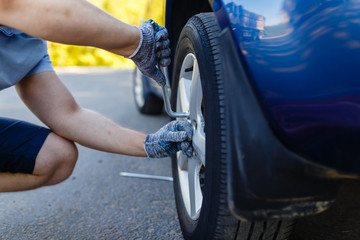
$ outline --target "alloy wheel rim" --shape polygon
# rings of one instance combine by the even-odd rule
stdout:
[[[134,90],[135,100],[138,106],[141,107],[143,106],[145,102],[143,89],[143,85],[141,73],[136,67],[136,74],[135,79]]]
[[[182,198],[184,205],[189,216],[193,220],[197,220],[199,216],[202,205],[203,195],[204,176],[205,166],[205,124],[203,110],[203,97],[200,74],[197,60],[194,54],[190,53],[184,58],[179,77],[179,82],[177,96],[177,111],[185,112],[190,111],[190,119],[186,119],[192,124],[194,133],[193,138],[193,144],[194,152],[193,157],[189,158],[180,152],[177,155],[177,163],[179,180]]]

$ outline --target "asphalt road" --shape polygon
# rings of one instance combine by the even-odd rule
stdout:
[[[0,193],[0,240],[27,239],[31,240],[60,239],[69,240],[76,239],[150,239],[183,239],[181,233],[176,214],[172,185],[170,181],[165,181],[130,178],[120,176],[120,172],[127,172],[149,174],[164,176],[171,176],[171,170],[170,159],[157,159],[137,158],[100,152],[79,146],[79,159],[73,174],[68,180],[58,185],[25,192],[13,193]],[[135,106],[131,89],[131,71],[124,71],[105,69],[86,69],[77,69],[73,72],[59,70],[60,77],[73,93],[78,103],[84,107],[98,111],[121,125],[147,133],[154,132],[169,121],[167,116],[145,116],[138,113]],[[360,182],[345,181],[340,189],[337,202],[326,212],[316,216],[300,219],[291,240],[355,240],[360,239]],[[14,89],[10,88],[0,93],[0,116],[16,118],[32,122],[37,124],[41,124],[26,108],[18,98]]]

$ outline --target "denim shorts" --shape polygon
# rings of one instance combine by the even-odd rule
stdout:
[[[14,85],[24,78],[38,73],[50,71],[54,71],[51,61],[48,54],[46,41],[32,37],[18,30],[10,28],[4,26],[0,26],[0,90],[7,88]]]

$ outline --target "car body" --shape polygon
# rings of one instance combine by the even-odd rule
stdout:
[[[181,31],[191,17],[201,12],[213,12],[220,27],[218,38],[221,60],[222,85],[224,94],[224,113],[226,146],[228,204],[232,214],[238,219],[263,220],[304,216],[324,211],[333,203],[338,179],[347,178],[357,178],[360,174],[360,151],[358,145],[360,138],[360,69],[357,65],[360,61],[360,0],[313,0],[309,1],[291,0],[196,0],[177,1],[173,0],[148,0],[148,19],[153,15],[151,9],[163,8],[161,13],[156,20],[164,23],[169,32],[172,50],[176,49]],[[173,67],[170,65],[168,73],[172,75]],[[172,58],[176,57],[173,51]]]

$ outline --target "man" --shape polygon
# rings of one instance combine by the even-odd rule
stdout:
[[[147,136],[132,130],[123,128],[97,113],[78,106],[71,94],[54,72],[47,53],[46,40],[67,44],[86,45],[105,49],[116,54],[131,58],[143,73],[153,78],[160,84],[164,84],[164,76],[156,69],[156,62],[165,67],[170,63],[169,57],[170,53],[167,30],[150,21],[141,24],[139,28],[123,23],[84,0],[0,0],[0,89],[15,85],[17,92],[27,106],[50,130],[20,121],[10,119],[0,118],[0,192],[27,190],[58,183],[68,178],[72,172],[77,159],[77,150],[74,142],[92,148],[109,152],[144,157],[164,157],[175,153],[180,150],[190,156],[192,151],[191,142],[192,132],[191,125],[186,122],[175,121],[168,124],[155,133]]]

